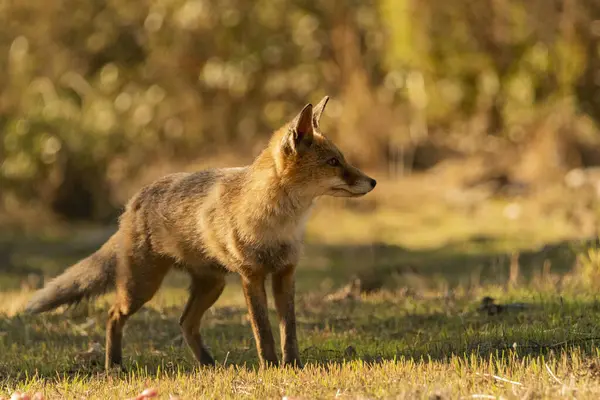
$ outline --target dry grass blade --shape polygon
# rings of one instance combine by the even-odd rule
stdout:
[[[556,377],[556,376],[552,371],[547,363],[545,363],[545,367],[550,376],[552,377],[554,381],[555,381],[560,385],[564,386],[564,383]]]
[[[490,377],[498,381],[509,383],[513,385],[517,385],[521,387],[522,383],[504,378],[496,375],[488,374],[481,374],[477,373],[476,375],[477,375],[485,377]]]

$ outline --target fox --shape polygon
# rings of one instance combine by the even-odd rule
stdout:
[[[153,298],[168,271],[174,267],[187,272],[191,281],[188,298],[178,322],[185,342],[201,366],[215,366],[215,361],[206,346],[200,333],[201,320],[206,311],[217,301],[225,288],[227,275],[234,273],[241,277],[241,285],[249,315],[260,367],[279,366],[275,343],[268,316],[266,278],[271,277],[272,293],[279,322],[283,366],[303,368],[299,352],[295,311],[295,271],[301,254],[306,223],[316,199],[323,196],[346,197],[360,197],[372,191],[377,182],[347,161],[341,151],[320,131],[320,119],[330,97],[326,96],[313,108],[311,103],[306,104],[294,118],[273,133],[267,145],[249,165],[243,167],[206,169],[194,172],[169,174],[140,189],[127,203],[119,219],[118,230],[94,253],[71,266],[33,295],[25,308],[27,314],[42,313],[114,290],[116,294],[106,325],[105,366],[107,370],[123,367],[122,346],[124,327],[128,319]]]

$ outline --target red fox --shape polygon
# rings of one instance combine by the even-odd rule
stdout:
[[[117,299],[110,310],[106,330],[106,354],[105,367],[122,366],[122,335],[126,321],[154,296],[167,272],[173,267],[187,271],[191,278],[190,295],[179,321],[184,339],[201,365],[214,365],[214,359],[206,348],[199,331],[202,316],[217,300],[223,291],[227,273],[234,272],[240,275],[261,366],[278,365],[273,335],[269,324],[265,280],[271,273],[273,294],[279,321],[284,365],[302,367],[296,335],[294,272],[300,255],[305,224],[314,200],[319,196],[360,197],[374,189],[376,181],[348,163],[341,152],[319,129],[319,122],[329,97],[325,97],[315,108],[308,103],[293,120],[274,133],[267,146],[248,167],[212,169],[191,173],[179,173],[168,175],[141,189],[129,202],[120,218],[118,231],[95,253],[73,265],[35,294],[27,306],[26,313],[40,313],[115,289]]]

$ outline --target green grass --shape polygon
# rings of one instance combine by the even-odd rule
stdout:
[[[306,366],[304,370],[280,369],[260,370],[245,307],[238,282],[233,278],[222,298],[204,319],[203,332],[220,366],[215,369],[199,369],[180,337],[177,321],[187,294],[179,285],[181,277],[173,276],[150,304],[133,317],[127,326],[124,351],[128,374],[105,375],[102,368],[103,353],[81,354],[96,343],[103,344],[106,312],[111,295],[74,309],[36,317],[14,314],[0,318],[0,393],[8,394],[14,390],[43,392],[48,398],[123,398],[135,395],[147,387],[157,387],[162,398],[177,394],[185,398],[340,398],[471,398],[474,394],[507,398],[558,398],[564,395],[595,399],[600,393],[600,302],[595,290],[572,276],[549,275],[512,287],[500,283],[430,289],[425,281],[372,294],[329,301],[325,300],[328,289],[315,285],[314,276],[299,271],[298,311],[300,346]],[[478,312],[479,300],[488,294],[503,303],[526,302],[527,308],[494,315]],[[0,304],[23,303],[29,293],[7,292],[0,297]],[[597,268],[596,260],[587,258],[587,271]],[[277,318],[272,313],[273,330]]]
[[[82,398],[121,399],[136,395],[145,388],[156,387],[162,399],[174,394],[186,399],[207,398],[349,398],[457,399],[462,398],[600,398],[600,254],[593,243],[579,241],[577,226],[569,223],[562,212],[543,213],[540,206],[523,202],[523,218],[507,221],[503,214],[505,204],[499,200],[485,203],[477,211],[453,210],[438,200],[421,204],[416,189],[394,194],[394,206],[372,210],[319,208],[308,229],[309,242],[297,275],[298,336],[305,369],[260,369],[239,281],[233,276],[223,296],[204,318],[202,332],[219,365],[216,369],[200,369],[183,342],[177,322],[187,296],[185,275],[171,274],[155,298],[127,323],[123,352],[128,373],[106,375],[103,369],[104,325],[112,294],[80,307],[39,316],[19,315],[32,291],[20,287],[27,273],[55,275],[76,259],[92,251],[111,231],[84,230],[34,237],[0,237],[0,398],[16,391],[43,392],[47,398]],[[482,297],[493,296],[499,303],[527,303],[526,308],[493,315],[478,310]],[[356,277],[373,292],[357,294],[343,288]],[[271,319],[277,341],[276,316],[272,310]]]
[[[185,298],[179,290],[168,289],[147,308],[132,319],[127,329],[125,351],[129,373],[121,376],[104,376],[101,365],[101,353],[89,359],[80,356],[91,344],[103,340],[104,306],[40,317],[4,318],[0,325],[0,355],[0,385],[6,393],[16,390],[41,391],[51,398],[121,398],[134,395],[146,387],[156,387],[163,396],[178,394],[186,398],[218,398],[244,396],[254,398],[279,398],[285,395],[306,398],[361,397],[378,398],[383,397],[429,398],[434,393],[449,398],[479,394],[519,397],[528,393],[555,398],[563,389],[582,398],[600,396],[600,357],[598,351],[600,337],[599,304],[595,296],[583,294],[567,296],[522,289],[505,292],[499,287],[479,288],[507,300],[531,301],[536,307],[525,311],[494,316],[477,313],[473,300],[484,293],[454,291],[444,296],[434,293],[411,294],[390,292],[327,304],[317,296],[300,295],[298,310],[300,344],[307,367],[301,371],[286,369],[258,370],[256,355],[245,311],[234,288],[206,319],[203,332],[221,366],[216,369],[198,369],[180,338],[176,322],[181,308],[171,306]],[[516,385],[494,379],[491,374],[521,383]],[[562,383],[558,383],[547,371],[546,364]]]

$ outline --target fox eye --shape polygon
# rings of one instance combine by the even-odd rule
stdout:
[[[339,164],[340,164],[338,159],[334,157],[334,158],[329,159],[327,162],[328,165],[333,166],[339,166]]]

